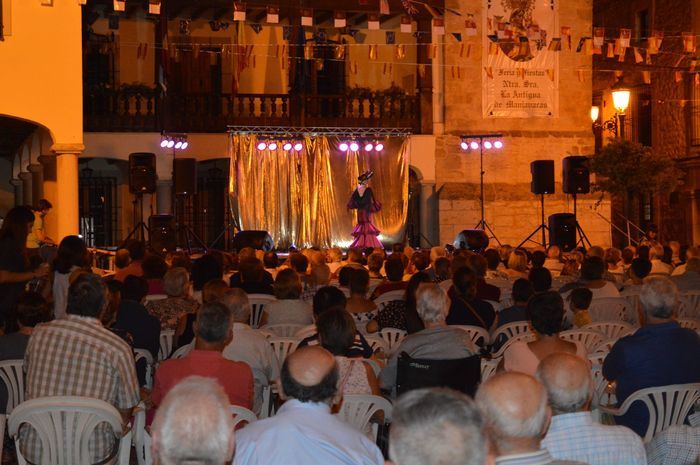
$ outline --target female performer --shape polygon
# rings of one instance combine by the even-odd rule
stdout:
[[[383,247],[377,237],[380,232],[371,222],[371,214],[381,210],[381,203],[374,198],[372,189],[368,185],[370,178],[375,174],[371,171],[367,171],[358,176],[358,186],[354,191],[348,203],[348,209],[357,209],[357,215],[358,223],[352,233],[354,240],[350,247],[363,249],[369,247]]]

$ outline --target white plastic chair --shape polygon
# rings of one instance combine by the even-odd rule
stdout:
[[[293,324],[275,324],[273,325],[266,325],[260,328],[261,331],[269,332],[278,337],[286,337],[288,338],[295,337],[296,333],[303,329],[307,328],[305,325]]]
[[[169,359],[179,359],[183,358],[189,354],[193,349],[194,347],[194,343],[190,343],[179,348],[174,352],[172,354]]]
[[[274,296],[266,294],[249,294],[248,299],[251,306],[251,312],[249,321],[251,328],[257,329],[259,327],[261,319],[263,314],[264,308],[267,304],[277,300]]]
[[[678,317],[687,318],[700,318],[700,291],[687,291],[680,294],[679,299]]]
[[[603,334],[597,331],[586,329],[577,329],[573,330],[563,331],[559,333],[559,337],[562,339],[573,342],[579,342],[584,345],[588,353],[592,353],[597,349],[599,345],[607,339]]]
[[[160,345],[158,356],[158,362],[167,359],[170,355],[172,351],[174,340],[175,330],[161,330],[159,341]]]
[[[683,424],[691,408],[700,397],[700,383],[691,383],[648,388],[639,390],[630,395],[619,408],[609,408],[601,406],[601,411],[617,417],[626,414],[633,402],[641,402],[647,407],[649,414],[649,425],[643,439],[648,443],[655,434],[673,425],[679,425]]]
[[[488,344],[490,339],[489,332],[485,329],[481,327],[472,325],[452,325],[449,327],[458,328],[464,331],[469,335],[471,340],[474,344],[482,347]]]
[[[278,337],[272,337],[267,340],[271,345],[274,352],[277,358],[279,365],[281,368],[287,356],[291,353],[295,351],[298,346],[300,340],[296,338]]]
[[[369,335],[364,337],[372,349],[374,353],[381,351],[388,356],[388,348],[387,344],[384,339],[383,339],[378,335]]]
[[[481,381],[482,383],[494,374],[495,374],[499,363],[501,359],[492,359],[490,360],[483,358],[481,360]]]
[[[497,313],[499,312],[504,308],[505,308],[502,303],[495,301],[490,300],[486,300],[484,301],[488,303],[492,306],[493,310]]]
[[[623,297],[602,297],[600,298],[595,298],[592,300],[588,310],[592,321],[594,322],[605,321],[623,321],[626,313],[627,300]]]
[[[153,295],[148,295],[144,297],[145,302],[150,302],[155,301],[164,300],[168,298],[168,296],[164,294],[151,294]]]
[[[16,360],[8,360],[0,362],[0,378],[5,385],[8,397],[7,396],[6,415],[10,415],[15,407],[24,401],[25,396],[23,362],[21,358]]]
[[[119,449],[116,455],[106,463],[113,464],[128,465],[131,446],[131,431],[122,437],[122,421],[120,413],[111,405],[101,400],[74,396],[62,396],[60,397],[46,397],[29,400],[22,403],[15,408],[8,421],[8,433],[15,441],[18,463],[23,465],[27,463],[20,451],[19,429],[21,425],[26,424],[34,429],[42,446],[42,456],[40,461],[41,465],[91,465],[94,461],[88,447],[88,442],[97,426],[104,423],[110,426],[115,435],[115,441],[119,441]]]
[[[316,334],[317,330],[316,326],[314,324],[303,327],[294,334],[293,336],[300,339],[304,339],[313,335]]]
[[[394,328],[384,328],[377,333],[380,338],[386,343],[387,355],[389,355],[395,351],[403,340],[407,333],[406,331]]]
[[[398,300],[405,301],[405,290],[396,290],[394,291],[390,291],[382,294],[373,300],[374,302],[380,310],[390,302]]]
[[[525,333],[529,333],[531,330],[529,321],[520,321],[516,322],[508,323],[497,328],[497,329],[493,334],[491,338],[491,344],[498,342],[501,337],[506,338],[503,340],[507,340],[515,336]]]
[[[255,421],[258,419],[254,412],[246,408],[240,406],[232,405],[228,408],[230,408],[230,412],[234,417],[234,427],[236,427],[241,423],[245,422],[249,424]]]
[[[602,371],[602,364],[594,363],[591,367],[591,373],[594,384],[592,403],[592,408],[597,408],[613,406],[616,404],[616,397],[615,397],[613,384],[604,378]],[[589,357],[589,360],[594,361],[598,361],[598,359]]]
[[[145,360],[146,366],[145,380],[147,388],[152,389],[153,385],[153,372],[154,362],[152,354],[148,350],[144,349],[134,348],[134,361],[136,365],[141,359]]]
[[[700,331],[700,320],[692,318],[678,318],[677,321],[681,327],[685,328],[690,329],[697,332]]]
[[[604,335],[608,339],[616,340],[624,336],[631,334],[635,331],[635,327],[630,324],[623,321],[603,321],[599,322],[596,322],[586,325],[582,328],[599,332]]]
[[[140,402],[134,411],[134,417],[132,429],[133,433],[133,443],[137,458],[138,465],[153,465],[153,460],[151,454],[151,438],[149,434],[146,430],[146,409],[144,403]]]
[[[519,334],[508,339],[500,348],[497,352],[492,355],[492,359],[497,359],[503,356],[503,355],[509,346],[516,342],[524,342],[526,343],[535,341],[538,338],[534,332],[528,332]]]
[[[337,414],[339,418],[355,427],[363,433],[367,431],[371,420],[375,413],[379,412],[383,412],[384,416],[384,423],[390,423],[393,408],[391,403],[383,397],[372,395],[344,395],[340,409]],[[372,434],[372,438],[376,443],[378,431],[378,426],[375,422],[371,428]]]

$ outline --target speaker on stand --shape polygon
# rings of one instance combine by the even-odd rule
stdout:
[[[192,195],[197,194],[197,160],[194,158],[173,158],[173,182],[175,198],[175,235],[177,243],[183,248],[186,248],[189,254],[192,254],[192,247],[193,243],[198,246],[206,252],[207,247],[203,240],[184,222],[184,210]]]
[[[138,152],[129,154],[129,190],[134,196],[133,204],[134,226],[125,239],[125,243],[133,237],[138,240],[146,241],[146,233],[149,233],[149,228],[143,221],[143,195],[156,193],[156,187],[157,178],[156,169],[156,159],[154,153],[148,153]]]
[[[541,245],[546,248],[547,246],[547,233],[549,229],[545,222],[544,203],[544,194],[553,194],[555,191],[554,168],[554,160],[535,160],[530,165],[532,178],[531,183],[531,191],[533,194],[540,195],[541,213],[541,221],[539,226],[525,239],[516,247],[520,249],[526,242],[531,241]],[[532,238],[541,231],[542,242],[537,242]]]
[[[590,192],[590,181],[589,158],[584,156],[567,156],[562,161],[562,169],[563,189],[564,193],[572,195],[574,208],[573,219],[575,226],[574,234],[575,246],[579,245],[591,247],[591,243],[577,220],[577,194],[586,194]],[[577,232],[580,239],[575,240]]]
[[[576,248],[577,244],[576,238],[577,234],[577,222],[574,214],[570,213],[558,213],[550,215],[548,219],[549,227],[549,233],[550,245],[556,245],[564,252],[568,252]]]

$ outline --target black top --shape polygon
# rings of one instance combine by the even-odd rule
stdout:
[[[229,286],[233,288],[243,288],[242,283],[241,274],[237,272],[230,277]],[[270,286],[274,283],[274,279],[269,271],[263,270],[263,276],[262,283]],[[258,284],[256,283],[248,283],[251,284]]]
[[[236,286],[230,286],[235,288],[239,288],[246,292],[247,295],[254,294],[263,294],[274,295],[274,291],[272,285],[268,283],[264,282],[244,282],[239,284]]]
[[[360,357],[365,358],[370,358],[373,354],[373,350],[365,338],[360,332],[356,332],[356,335],[352,345],[345,356],[352,358]],[[316,333],[306,338],[299,343],[299,347],[302,347],[310,345],[319,345],[318,333]]]
[[[133,341],[133,347],[135,348],[148,350],[156,360],[159,352],[160,322],[157,318],[149,314],[145,307],[141,303],[131,300],[122,300],[119,309],[118,316],[113,328],[125,331],[131,334]]]
[[[482,300],[476,299],[467,300],[460,296],[453,287],[449,290],[449,295],[451,302],[449,313],[446,321],[448,325],[468,325],[479,326],[489,330],[494,322],[496,316],[493,307],[489,303]]]
[[[374,199],[373,194],[371,187],[367,187],[363,195],[361,197],[357,189],[354,190],[348,205],[349,208],[355,208],[359,210],[363,210],[370,211],[372,208]]]
[[[16,240],[10,238],[0,239],[0,270],[19,273],[28,271],[28,264],[23,253],[23,249],[22,244],[18,244]],[[5,320],[14,308],[20,296],[24,289],[26,282],[21,282],[17,283],[0,283],[0,319]]]

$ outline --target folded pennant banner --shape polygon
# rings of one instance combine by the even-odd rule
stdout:
[[[246,19],[246,7],[245,3],[238,2],[234,2],[234,9],[233,20],[236,21],[245,21]]]
[[[336,11],[334,14],[334,27],[337,28],[343,28],[347,26],[347,24],[346,13],[341,11]]]
[[[631,34],[631,29],[620,29],[620,36],[619,38],[621,47],[622,47],[626,48],[630,46]]]
[[[380,21],[379,14],[373,13],[369,13],[371,14],[368,14],[367,24],[369,30],[379,30],[380,28]]]
[[[684,32],[682,35],[685,53],[695,53],[696,49],[696,37],[694,33],[688,33]]]
[[[266,22],[271,24],[275,24],[279,23],[279,7],[273,6],[268,6],[267,9]]]
[[[413,32],[412,24],[412,20],[410,16],[404,15],[401,18],[400,31],[403,33],[409,33]]]

